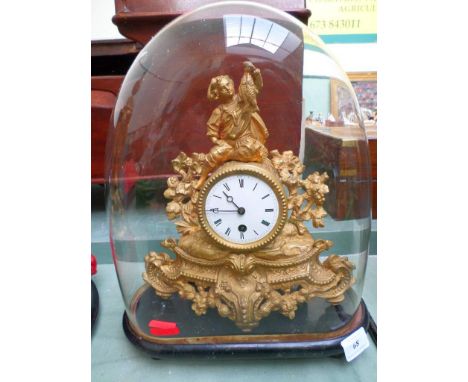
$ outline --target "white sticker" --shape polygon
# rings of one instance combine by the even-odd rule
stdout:
[[[362,326],[356,331],[354,332],[340,343],[343,348],[345,353],[346,360],[349,362],[353,360],[365,350],[369,347],[369,341],[366,333]]]

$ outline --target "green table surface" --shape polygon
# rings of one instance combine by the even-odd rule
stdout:
[[[135,381],[141,382],[150,381],[185,381],[196,382],[221,381],[225,382],[232,381],[318,381],[322,382],[333,381],[376,381],[376,358],[377,348],[368,335],[370,347],[349,364],[344,358],[296,359],[252,360],[179,360],[154,360],[130,343],[123,332],[122,321],[124,306],[113,264],[99,264],[97,273],[93,278],[99,292],[100,302],[98,318],[91,338],[92,354],[92,381],[128,382]],[[369,256],[364,289],[363,297],[373,318],[377,322],[376,301],[376,282],[377,256]]]

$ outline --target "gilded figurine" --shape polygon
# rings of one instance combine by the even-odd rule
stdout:
[[[261,162],[268,157],[268,151],[264,145],[268,136],[268,131],[263,120],[258,113],[256,98],[263,86],[260,71],[250,63],[244,63],[245,71],[239,87],[239,94],[235,94],[233,79],[226,75],[221,75],[212,79],[209,86],[207,96],[210,101],[217,101],[221,104],[214,109],[207,123],[207,135],[215,145],[206,156],[203,165],[203,169],[199,181],[196,186],[198,190],[203,184],[211,171],[229,160],[236,160],[244,162]]]

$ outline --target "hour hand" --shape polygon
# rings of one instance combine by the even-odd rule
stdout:
[[[233,197],[229,195],[228,195],[223,191],[222,191],[223,193],[226,197],[227,201],[233,204],[237,208],[237,212],[241,215],[244,215],[245,213],[245,209],[246,208],[240,207],[233,201]]]
[[[227,195],[223,190],[223,194],[225,195],[228,202],[234,204],[236,208],[238,208],[239,210],[239,208],[233,200],[233,197],[229,195]]]

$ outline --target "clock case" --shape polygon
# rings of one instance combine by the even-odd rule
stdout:
[[[370,227],[369,208],[369,168],[366,136],[355,96],[345,74],[327,52],[321,41],[296,20],[284,13],[269,7],[253,4],[231,2],[203,7],[176,20],[156,35],[139,55],[130,69],[121,89],[114,113],[113,124],[108,141],[108,190],[115,189],[117,193],[108,192],[108,205],[112,251],[126,310],[122,321],[128,339],[156,358],[194,356],[209,358],[238,356],[285,357],[334,355],[343,353],[339,342],[360,327],[368,327],[368,313],[361,299],[367,254]],[[227,73],[237,80],[240,76],[239,63],[252,60],[262,71],[266,83],[258,102],[270,133],[269,148],[292,151],[299,155],[305,167],[304,176],[317,171],[324,171],[331,177],[325,210],[336,211],[338,203],[348,205],[349,212],[346,216],[330,215],[326,219],[332,227],[322,235],[327,239],[333,239],[333,252],[340,256],[347,256],[354,265],[355,282],[340,304],[332,304],[324,299],[313,298],[298,306],[293,319],[274,311],[249,333],[242,332],[234,323],[210,308],[201,316],[194,314],[191,301],[174,294],[167,298],[159,297],[143,280],[145,257],[151,251],[166,251],[160,244],[170,235],[178,234],[164,212],[168,201],[164,196],[167,181],[172,174],[171,162],[181,152],[208,151],[210,144],[205,135],[205,127],[212,105],[206,101],[206,86],[215,75]],[[265,47],[269,36],[264,34],[262,44],[252,39],[241,42],[242,32],[239,21],[252,19],[282,33],[280,48]],[[351,153],[345,162],[336,160],[333,154],[310,139],[309,132],[341,136],[342,146],[348,147]],[[330,114],[344,132],[327,128],[326,123],[314,129],[307,125],[306,109],[316,108]],[[237,21],[240,33],[236,43],[230,40],[230,26]],[[352,191],[338,198],[337,188],[344,179]],[[343,112],[355,115],[352,123],[343,119]],[[176,329],[165,331],[164,325],[175,325]],[[150,325],[155,322],[164,326],[158,330]],[[309,228],[314,235],[321,236],[320,231]],[[171,52],[164,57],[158,52]]]

